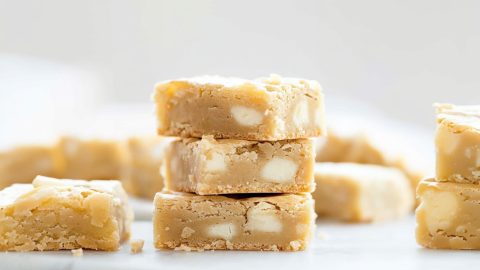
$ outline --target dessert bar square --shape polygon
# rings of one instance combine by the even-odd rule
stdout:
[[[457,106],[449,104],[437,104],[437,126],[435,142],[436,148],[436,179],[439,181],[446,181],[462,183],[480,183],[480,106]]]
[[[209,76],[174,80],[158,83],[153,96],[156,107],[159,135],[186,137],[201,137],[205,135],[211,135],[217,138],[277,141],[278,140],[304,138],[324,135],[324,111],[323,94],[320,86],[317,82],[303,79],[286,78],[273,75],[269,77],[250,80]]]
[[[315,215],[313,201],[310,194],[288,194],[264,196],[201,196],[188,193],[175,193],[163,192],[157,194],[154,201],[155,206],[153,223],[154,227],[154,243],[156,248],[163,249],[200,250],[228,249],[233,250],[251,250],[296,251],[306,249],[314,228]]]
[[[211,136],[206,136],[201,139],[181,139],[173,142],[167,152],[165,162],[166,186],[168,190],[183,192],[191,192],[201,195],[228,194],[237,193],[289,193],[312,192],[315,186],[313,179],[313,170],[315,157],[313,140],[309,139],[288,140],[272,142],[264,141],[265,142],[225,139],[215,139]]]
[[[402,217],[408,214],[412,210],[414,201],[408,178],[399,170],[395,168],[390,168],[374,165],[368,165],[349,163],[317,163],[315,167],[315,178],[317,187],[313,195],[316,202],[316,211],[319,216],[325,216],[346,221],[357,222],[370,222],[388,220]]]
[[[80,248],[112,251],[118,249],[121,242],[128,239],[130,235],[130,225],[134,215],[128,204],[127,196],[119,181],[104,181],[60,180],[39,176],[30,184],[15,184],[0,191],[0,250],[7,251],[57,250],[66,249],[76,249]]]

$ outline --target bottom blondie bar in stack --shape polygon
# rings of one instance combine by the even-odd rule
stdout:
[[[275,76],[251,81],[216,77],[206,77],[164,82],[159,84],[154,95],[156,101],[160,135],[183,137],[171,144],[165,156],[165,191],[156,194],[154,202],[154,242],[156,249],[209,250],[215,249],[248,250],[297,251],[307,247],[315,225],[314,202],[310,194],[315,186],[313,175],[315,156],[313,141],[307,137],[323,135],[323,97],[319,85],[315,82],[297,79],[287,79]]]
[[[286,250],[295,251],[305,249],[309,240],[314,226],[315,216],[311,194],[290,194],[268,195],[262,196],[248,195],[201,196],[188,193],[163,192],[157,194],[155,200],[154,233],[155,247],[185,250],[231,249],[236,250],[269,250],[273,251]]]

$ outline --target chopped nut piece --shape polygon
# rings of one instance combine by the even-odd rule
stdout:
[[[291,240],[290,245],[294,252],[295,251],[296,251],[300,249],[301,245],[302,244],[298,241],[292,241]]]
[[[189,227],[185,227],[182,231],[181,236],[183,238],[187,238],[194,234],[195,232],[195,230],[194,230]]]

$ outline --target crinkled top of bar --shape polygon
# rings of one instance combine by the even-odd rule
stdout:
[[[63,187],[82,187],[94,190],[100,192],[108,193],[114,195],[118,194],[122,187],[120,181],[110,180],[92,180],[88,181],[82,180],[58,179],[42,176],[37,176],[32,183],[35,188],[40,187],[54,186]]]
[[[61,179],[61,180],[53,178],[41,176],[37,176],[31,184],[15,184],[6,188],[0,192],[0,207],[5,207],[14,203],[19,200],[24,200],[29,199],[38,200],[44,197],[50,196],[53,194],[58,197],[68,196],[73,193],[79,193],[87,191],[94,192],[99,192],[109,194],[114,198],[123,201],[126,199],[126,195],[119,181],[109,180],[94,180],[90,181]]]
[[[261,90],[268,91],[287,91],[295,88],[310,89],[317,91],[321,91],[321,87],[317,81],[295,78],[282,77],[278,75],[273,74],[268,77],[257,78],[253,80],[249,80],[233,77],[212,76],[208,75],[189,78],[184,78],[166,81],[160,83],[156,86],[164,85],[175,82],[182,82],[199,86],[205,86],[209,85],[222,86],[226,88],[239,89],[243,87],[243,86],[252,85]]]
[[[436,110],[438,123],[445,123],[455,132],[462,132],[466,130],[473,130],[480,133],[480,105],[459,105],[459,106],[451,104],[434,104]]]

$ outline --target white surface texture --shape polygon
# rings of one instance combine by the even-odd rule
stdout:
[[[145,240],[144,252],[131,255],[128,244],[123,245],[120,251],[112,252],[84,251],[83,257],[73,257],[70,251],[17,253],[13,252],[0,253],[1,269],[118,269],[254,269],[367,269],[371,270],[380,269],[444,269],[461,268],[474,269],[480,259],[476,251],[462,251],[430,250],[419,247],[414,241],[414,221],[413,216],[404,220],[390,223],[374,224],[344,224],[328,222],[321,222],[317,224],[317,231],[309,250],[301,252],[207,251],[203,252],[163,251],[153,249],[152,232],[152,223],[147,221],[135,222],[133,229],[133,239],[141,238]]]

